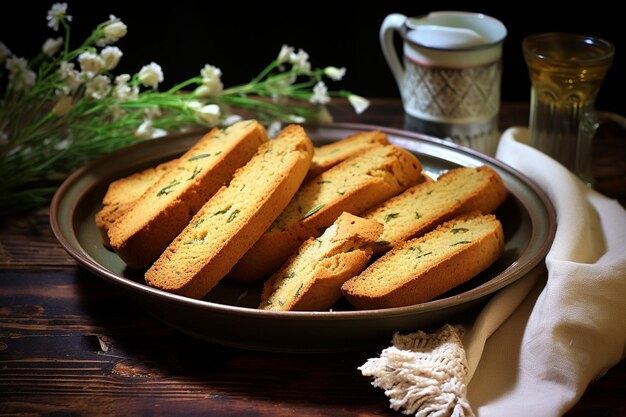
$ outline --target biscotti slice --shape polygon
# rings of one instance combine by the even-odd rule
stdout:
[[[112,224],[116,222],[124,213],[130,209],[135,201],[168,170],[175,164],[176,160],[170,160],[154,167],[150,167],[144,170],[119,179],[110,183],[104,196],[102,201],[103,207],[96,215],[95,219],[97,227],[100,231],[104,245],[110,247],[108,231]]]
[[[146,191],[120,219],[111,226],[108,232],[112,247],[127,265],[133,268],[143,268],[149,266],[163,251],[172,240],[180,233],[200,207],[222,186],[229,182],[235,170],[246,164],[255,153],[260,145],[268,141],[265,128],[255,120],[243,120],[224,129],[214,128],[179,158],[174,166]]]
[[[376,220],[384,225],[384,230],[374,250],[377,254],[387,251],[392,247],[405,240],[420,236],[433,229],[441,223],[462,214],[477,210],[485,214],[492,212],[503,203],[507,195],[507,191],[499,174],[489,166],[485,165],[477,167],[462,167],[451,169],[440,175],[436,181],[421,183],[408,189],[378,206],[363,213],[363,217]]]
[[[194,298],[202,298],[216,285],[271,224],[286,206],[302,182],[309,168],[313,153],[313,146],[302,126],[291,125],[283,129],[276,138],[260,146],[256,155],[242,168],[237,171],[229,185],[222,188],[200,209],[186,228],[174,240],[145,274],[145,281],[152,287]]]
[[[383,132],[376,129],[371,131],[363,131],[354,133],[334,142],[324,145],[315,148],[313,159],[305,181],[315,177],[344,160],[364,150],[374,146],[388,145],[389,141],[387,135]]]
[[[275,272],[302,243],[311,236],[317,237],[345,211],[357,215],[412,186],[421,179],[422,167],[416,156],[404,149],[394,145],[373,147],[343,161],[312,180],[303,184],[287,207],[253,247],[237,264],[229,274],[229,278],[239,281],[252,281],[265,278]]]
[[[426,302],[467,281],[494,263],[503,252],[504,242],[502,225],[495,215],[472,212],[458,217],[440,225],[434,230],[421,237],[407,241],[397,246],[367,267],[363,272],[343,284],[342,291],[347,300],[358,309],[376,309],[406,306]]]
[[[322,310],[330,308],[342,296],[341,285],[348,279],[356,275],[364,269],[372,253],[372,245],[378,238],[382,230],[382,225],[376,221],[364,219],[344,212],[337,219],[320,237],[308,239],[286,263],[264,283],[261,301],[259,308],[269,310]]]

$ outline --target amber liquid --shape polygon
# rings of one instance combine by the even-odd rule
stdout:
[[[524,47],[525,56],[532,84],[529,131],[529,144],[560,162],[589,185],[593,185],[593,178],[591,170],[591,150],[593,137],[598,125],[594,112],[594,104],[598,92],[612,61],[613,51],[593,45],[567,38],[552,42],[544,39],[533,44],[529,40],[525,40]]]

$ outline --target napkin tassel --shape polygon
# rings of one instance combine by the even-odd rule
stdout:
[[[359,368],[364,376],[374,377],[372,386],[383,389],[390,400],[390,408],[407,415],[413,414],[417,417],[473,417],[474,413],[466,399],[466,389],[465,379],[468,373],[467,361],[462,341],[464,330],[462,326],[445,325],[431,335],[421,331],[403,335],[397,332],[393,337],[391,346],[382,351],[380,357],[370,359]]]

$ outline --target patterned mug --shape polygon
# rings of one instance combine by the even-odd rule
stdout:
[[[457,11],[440,11],[417,17],[409,17],[396,13],[387,15],[380,28],[380,41],[383,53],[399,87],[405,113],[405,125],[407,129],[447,139],[490,155],[494,155],[500,134],[497,122],[500,104],[500,90],[502,67],[502,45],[507,33],[505,26],[498,20],[483,14]],[[403,38],[403,63],[401,64],[394,42],[395,32]]]

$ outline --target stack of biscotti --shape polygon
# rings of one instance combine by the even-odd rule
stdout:
[[[142,268],[149,266],[163,251],[172,240],[180,233],[200,207],[221,187],[229,182],[234,172],[249,161],[261,144],[268,142],[265,128],[255,120],[246,120],[234,124],[224,129],[214,128],[185,153],[153,184],[133,203],[131,208],[109,226],[108,233],[111,246],[129,267]]]
[[[317,237],[345,211],[357,215],[414,185],[422,178],[422,166],[416,156],[404,149],[391,144],[373,147],[343,161],[303,185],[286,208],[256,243],[230,271],[229,278],[238,281],[252,281],[266,278],[278,269],[301,244],[311,236]]]
[[[114,181],[110,183],[104,196],[102,201],[103,207],[96,215],[96,225],[100,231],[104,245],[110,247],[110,243],[108,233],[109,228],[127,211],[131,208],[135,201],[168,170],[176,163],[176,159],[159,164],[155,167],[150,167],[144,170]]]
[[[319,238],[311,237],[289,258],[285,264],[264,283],[261,301],[259,308],[269,310],[322,310],[330,307],[342,297],[341,286],[345,281],[361,272],[368,262],[373,251],[372,246],[382,231],[382,225],[374,220],[369,220],[344,212],[337,219]]]
[[[485,214],[494,212],[506,199],[507,191],[499,174],[491,167],[485,165],[477,167],[460,167],[451,169],[440,175],[436,181],[423,182],[406,190],[400,194],[390,199],[362,214],[364,218],[376,220],[384,225],[384,230],[375,248],[375,253],[379,254],[408,239],[420,236],[433,229],[440,224],[461,214],[473,211],[479,211]]]
[[[387,136],[384,132],[377,130],[370,131],[360,131],[349,135],[337,141],[331,143],[316,147],[311,165],[305,181],[307,181],[317,176],[346,159],[362,151],[375,146],[389,145],[389,141]]]
[[[341,288],[346,299],[358,309],[376,309],[406,306],[429,301],[451,289],[472,278],[491,265],[501,256],[504,246],[503,230],[500,221],[492,214],[482,214],[478,211],[462,215],[440,225],[432,231],[418,238],[408,240],[396,246],[373,263],[357,276],[346,281]]]
[[[223,187],[203,205],[184,229],[146,272],[145,279],[150,286],[194,298],[202,298],[222,279],[231,268],[252,246],[289,203],[303,181],[310,166],[313,153],[313,145],[302,126],[290,125],[283,129],[276,138],[262,144],[248,163],[237,171],[228,185]]]

